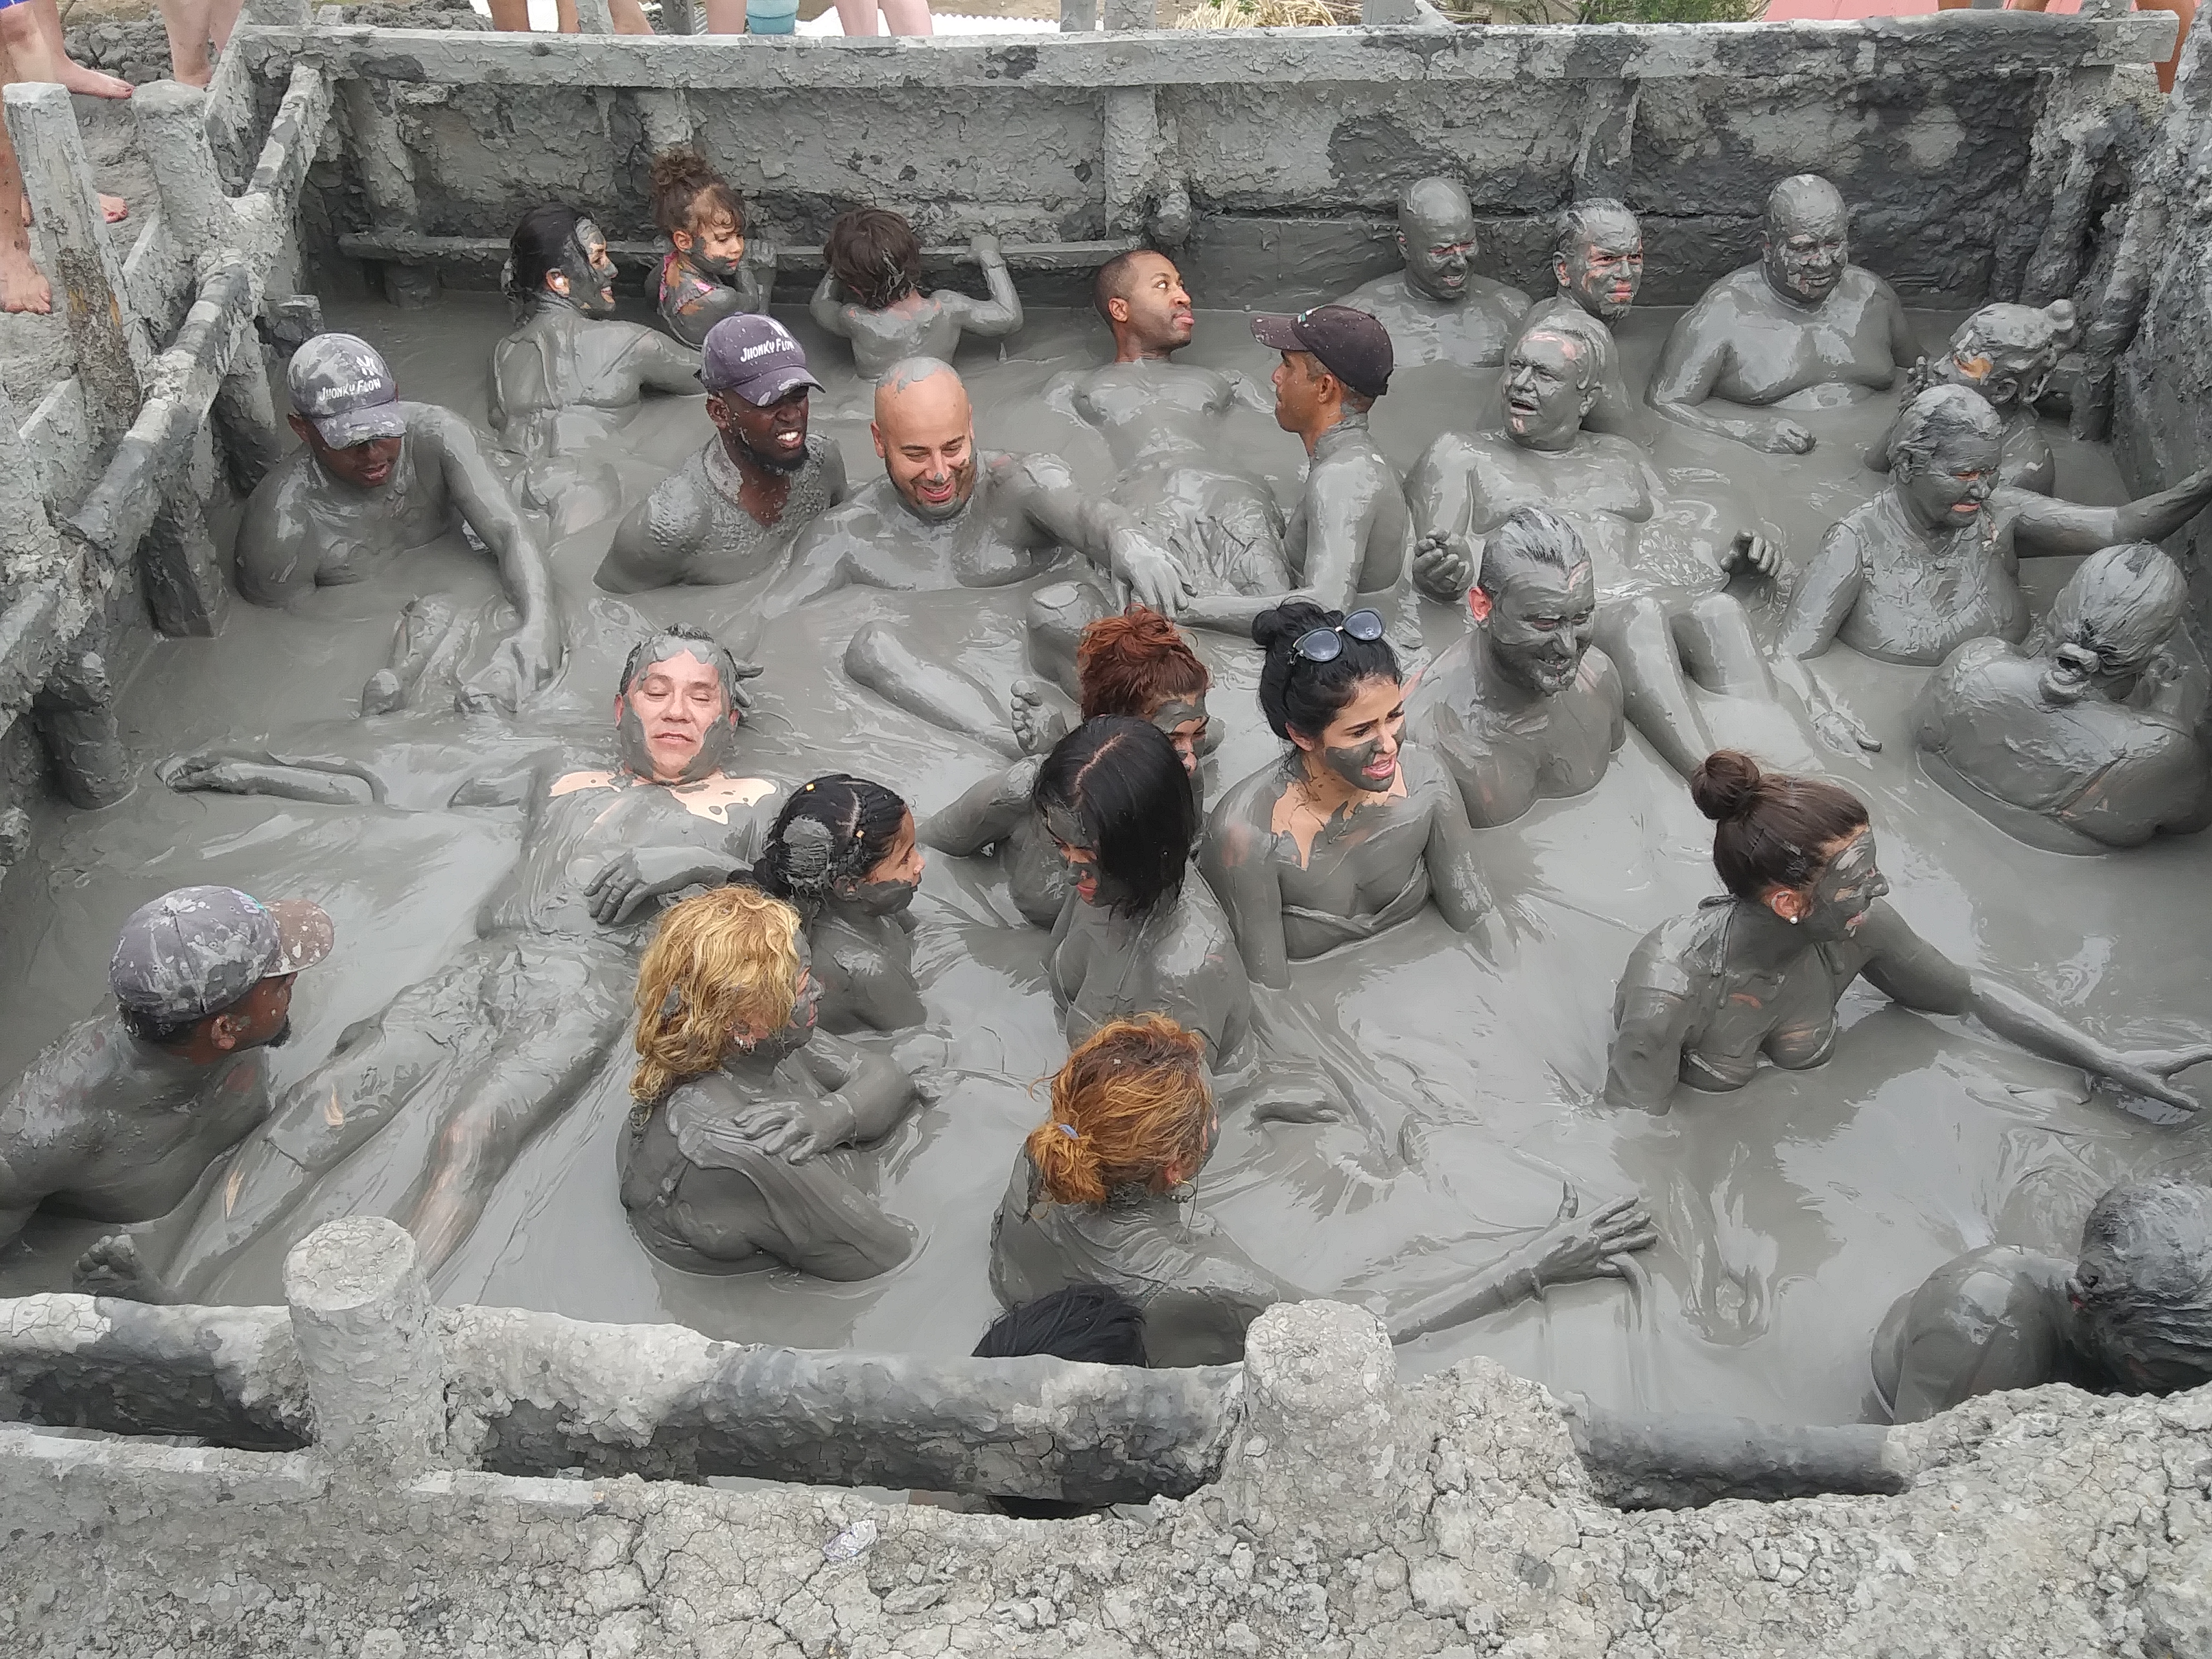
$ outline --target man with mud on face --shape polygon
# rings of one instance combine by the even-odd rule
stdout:
[[[1231,416],[1239,410],[1270,413],[1272,401],[1243,374],[1172,361],[1194,337],[1193,301],[1175,264],[1160,252],[1140,248],[1119,254],[1100,268],[1093,285],[1093,305],[1113,334],[1115,359],[1109,364],[1060,376],[1048,391],[1047,401],[1099,430],[1119,471],[1110,495],[1170,550],[1200,590],[1257,595],[1279,592],[1290,585],[1282,552],[1283,517],[1265,477],[1227,460]]]
[[[1641,441],[1644,420],[1623,380],[1620,349],[1611,335],[1633,307],[1644,272],[1644,243],[1639,222],[1626,204],[1607,197],[1573,201],[1561,214],[1552,258],[1557,291],[1532,307],[1517,325],[1521,337],[1548,322],[1577,313],[1601,325],[1589,332],[1604,348],[1595,371],[1595,397],[1583,422],[1584,428]]]
[[[1468,597],[1475,625],[1432,663],[1407,700],[1407,738],[1435,750],[1458,784],[1472,824],[1479,828],[1510,823],[1542,798],[1580,794],[1595,787],[1625,736],[1624,694],[1619,671],[1594,642],[1597,596],[1589,556],[1571,525],[1539,507],[1518,506],[1485,538],[1480,574]]]
[[[719,322],[707,333],[699,376],[716,435],[625,517],[594,580],[601,589],[626,593],[682,584],[717,585],[742,581],[772,571],[793,536],[848,494],[842,455],[834,440],[808,432],[808,396],[823,388],[809,371],[804,350],[781,324],[764,315],[740,314]]]
[[[818,518],[798,539],[788,571],[771,588],[761,609],[769,617],[849,585],[903,591],[1006,587],[1053,574],[1070,547],[1157,611],[1178,609],[1189,589],[1183,568],[1131,513],[1113,500],[1085,495],[1057,456],[979,451],[968,393],[954,369],[939,360],[915,358],[894,365],[877,384],[872,434],[886,473]],[[844,656],[845,672],[858,684],[928,721],[1012,754],[1008,713],[994,694],[907,629],[872,621],[855,633]],[[1028,592],[1026,617],[1031,666],[1073,690],[1075,646],[1085,625],[1117,608],[1091,582],[1071,574]]]
[[[626,1029],[649,896],[720,881],[751,861],[773,782],[732,774],[750,668],[701,631],[678,625],[640,640],[626,661],[612,705],[614,744],[581,766],[560,745],[491,768],[459,785],[447,808],[520,805],[526,814],[520,853],[477,917],[477,933],[441,969],[399,992],[378,1014],[348,1030],[331,1059],[287,1095],[190,1224],[167,1268],[155,1269],[128,1234],[101,1241],[80,1262],[79,1282],[90,1290],[157,1301],[198,1301],[254,1240],[288,1224],[317,1181],[403,1115],[423,1127],[421,1168],[398,1211],[432,1272],[467,1237],[498,1182],[530,1139],[579,1100]],[[170,787],[331,802],[347,785],[362,801],[391,799],[395,786],[372,761],[317,762],[209,751],[163,767]]]
[[[228,886],[179,888],[137,908],[125,922],[109,967],[115,1006],[80,1023],[45,1048],[0,1101],[0,1244],[15,1238],[36,1210],[115,1222],[143,1222],[167,1212],[186,1199],[207,1167],[260,1122],[270,1111],[264,1049],[288,1041],[293,978],[327,957],[334,937],[329,915],[304,899],[264,903]]]
[[[1795,394],[1835,387],[1886,389],[1919,358],[1917,344],[1898,296],[1884,280],[1849,261],[1849,210],[1834,185],[1816,175],[1802,173],[1781,181],[1769,198],[1760,260],[1720,280],[1674,325],[1650,388],[1650,401],[1661,413],[1687,426],[1772,453],[1807,453],[1815,441],[1805,427],[1779,416],[1723,414],[1705,406],[1714,398],[1741,405],[1771,405]]]
[[[1442,362],[1469,368],[1498,365],[1530,301],[1523,291],[1479,275],[1471,268],[1479,251],[1473,210],[1462,186],[1455,179],[1439,176],[1417,179],[1400,195],[1395,246],[1405,264],[1401,270],[1371,280],[1334,303],[1375,316],[1388,329],[1401,367]]]
[[[2206,666],[2184,628],[2189,584],[2177,563],[2154,544],[2139,543],[2105,549],[2086,559],[2062,589],[2024,650],[1987,637],[1960,644],[1924,684],[1911,714],[1924,769],[1943,787],[2016,839],[2054,852],[2087,854],[2142,844],[2160,834],[2194,834],[2212,822],[2212,764],[2198,736],[2208,698]]]
[[[489,458],[489,443],[470,422],[443,407],[402,400],[386,361],[365,341],[348,334],[327,333],[309,339],[292,357],[288,371],[292,428],[306,446],[274,467],[249,499],[237,540],[237,583],[242,595],[255,604],[278,607],[299,602],[315,587],[362,580],[373,565],[465,526],[494,556],[519,620],[489,665],[462,691],[464,706],[509,709],[550,682],[561,665],[565,637],[546,556]]]
[[[1896,1301],[1874,1337],[1871,1360],[1877,1396],[1893,1422],[1919,1422],[1978,1395],[2063,1382],[2100,1394],[2166,1395],[2212,1382],[2212,1188],[2154,1176],[2118,1184],[2100,1195],[2084,1222],[2077,1262],[2017,1246],[1991,1245],[1960,1255]]]

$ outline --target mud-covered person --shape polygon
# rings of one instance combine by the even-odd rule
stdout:
[[[744,202],[699,151],[687,146],[661,151],[653,157],[648,183],[654,222],[672,249],[661,260],[656,287],[658,312],[665,328],[684,344],[699,349],[715,325],[733,315],[765,313],[775,281],[775,250],[763,239],[747,236]]]
[[[1417,667],[1425,659],[1412,576],[1413,523],[1400,477],[1369,431],[1369,410],[1387,391],[1395,360],[1391,335],[1374,316],[1340,306],[1322,306],[1295,315],[1258,315],[1250,324],[1255,339],[1281,355],[1273,377],[1277,424],[1300,440],[1310,460],[1302,492],[1286,527],[1283,552],[1296,587],[1279,595],[1200,594],[1184,603],[1176,618],[1184,625],[1249,635],[1255,619],[1282,602],[1304,601],[1330,611],[1376,610],[1385,617],[1401,656]]]
[[[368,343],[346,333],[325,333],[308,340],[294,356],[288,369],[291,427],[305,444],[269,472],[248,501],[237,542],[237,582],[248,601],[273,607],[290,605],[314,589],[362,580],[374,564],[465,526],[495,557],[519,622],[464,696],[509,708],[550,681],[561,665],[565,635],[545,554],[490,460],[489,441],[463,417],[441,406],[402,400],[388,364]]]
[[[1474,216],[1465,191],[1456,180],[1439,176],[1416,179],[1401,191],[1397,206],[1396,248],[1404,263],[1401,270],[1370,281],[1336,302],[1376,317],[1390,331],[1402,363],[1410,367],[1434,362],[1481,368],[1499,363],[1530,301],[1523,291],[1481,276],[1472,269],[1479,251]]]
[[[1023,326],[1024,311],[995,238],[981,233],[970,239],[970,254],[983,274],[991,295],[987,301],[947,289],[925,294],[921,288],[921,248],[910,222],[890,209],[863,208],[843,214],[833,224],[823,252],[827,271],[810,300],[810,315],[825,331],[851,342],[857,371],[866,380],[877,380],[902,359],[921,356],[951,362],[963,333],[990,339],[1012,334]]]
[[[720,321],[708,332],[699,375],[716,434],[625,516],[594,579],[602,589],[625,593],[676,585],[721,585],[745,580],[774,570],[794,535],[848,495],[843,457],[833,439],[809,433],[809,398],[822,386],[810,371],[803,348],[781,324],[766,316],[738,315]]]
[[[1586,429],[1643,441],[1644,423],[1638,402],[1626,386],[1619,345],[1612,334],[1632,309],[1639,291],[1644,267],[1644,243],[1639,220],[1623,203],[1608,197],[1574,200],[1561,214],[1553,251],[1553,295],[1531,307],[1518,324],[1518,335],[1524,337],[1540,325],[1577,313],[1599,325],[1591,336],[1603,347],[1594,380],[1595,398],[1582,420]]]
[[[1871,1359],[1877,1395],[1893,1422],[1921,1421],[1978,1395],[2063,1382],[2096,1393],[2164,1395],[2212,1382],[2212,1188],[2171,1178],[2151,1177],[2120,1183],[2100,1195],[2084,1223],[2077,1262],[2017,1246],[1990,1245],[1957,1256],[1895,1303],[1873,1339]]]
[[[289,1039],[293,976],[327,957],[334,939],[330,917],[304,899],[264,903],[228,886],[179,888],[136,909],[123,926],[109,967],[114,1006],[81,1022],[45,1048],[0,1101],[0,1243],[14,1238],[38,1210],[106,1221],[141,1223],[167,1213],[186,1199],[210,1164],[259,1124],[270,1109],[264,1050]]]

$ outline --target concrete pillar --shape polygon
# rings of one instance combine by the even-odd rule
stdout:
[[[215,248],[230,245],[235,238],[234,208],[222,185],[205,125],[205,93],[166,79],[141,88],[129,101],[145,155],[161,159],[153,171],[165,223],[174,243],[188,263]]]
[[[1142,221],[1149,191],[1161,166],[1163,144],[1155,90],[1151,87],[1109,88],[1105,94],[1103,140],[1103,188],[1109,228],[1126,233],[1137,229]],[[1114,21],[1115,0],[1109,0],[1108,27],[1133,27]]]
[[[1593,78],[1585,82],[1583,125],[1571,174],[1573,198],[1625,196],[1632,168],[1632,137],[1641,81]]]
[[[22,438],[19,416],[3,386],[0,386],[0,562],[3,562],[14,587],[50,578],[61,569],[64,555],[60,540],[41,490],[40,474],[29,445]]]
[[[126,797],[135,786],[129,759],[120,740],[114,712],[112,690],[102,657],[94,650],[74,652],[53,672],[33,703],[33,721],[46,747],[61,793],[74,805],[83,810],[106,807]]]
[[[5,118],[21,169],[23,183],[51,267],[47,273],[71,340],[76,368],[96,430],[106,438],[127,429],[139,406],[143,371],[152,356],[135,322],[124,310],[120,297],[127,292],[103,216],[67,90],[55,83],[17,82],[4,89]]]
[[[1110,30],[1152,29],[1157,27],[1157,10],[1155,0],[1105,0],[1105,27]]]
[[[419,206],[415,188],[413,167],[392,100],[394,88],[354,79],[342,82],[339,96],[351,137],[353,155],[375,228],[383,232],[414,232],[419,228]],[[387,300],[400,308],[421,308],[434,301],[438,289],[434,271],[388,263],[381,268]]]
[[[138,550],[141,587],[157,629],[165,637],[213,637],[228,604],[228,585],[209,532],[204,509],[185,476],[167,494]]]
[[[1414,0],[1362,0],[1361,22],[1369,25],[1405,25],[1417,23],[1422,20]]]
[[[672,35],[690,35],[699,32],[700,17],[692,0],[662,0],[659,33]]]
[[[1097,0],[1060,0],[1060,32],[1093,32],[1097,27]]]
[[[1309,1301],[1276,1304],[1255,1321],[1248,1334],[1243,1370],[1245,1416],[1224,1464],[1218,1489],[1231,1514],[1279,1554],[1299,1535],[1310,1536],[1325,1558],[1367,1551],[1393,1540],[1407,1519],[1395,1512],[1420,1470],[1413,1462],[1426,1438],[1413,1432],[1403,1412],[1394,1351],[1383,1323],[1370,1312],[1340,1304]]]
[[[284,1294],[312,1406],[316,1446],[328,1456],[366,1469],[403,1479],[443,1462],[447,1449],[442,1331],[433,1310],[413,1237],[386,1217],[355,1216],[325,1224],[291,1249],[283,1266]]]
[[[586,35],[611,35],[614,32],[609,0],[575,0],[580,33]]]

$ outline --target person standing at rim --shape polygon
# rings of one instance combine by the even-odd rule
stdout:
[[[1613,334],[1633,307],[1644,272],[1644,244],[1639,222],[1623,203],[1610,198],[1588,198],[1571,202],[1560,216],[1551,261],[1557,289],[1553,295],[1537,303],[1521,319],[1516,333],[1523,337],[1543,324],[1577,312],[1600,325],[1589,333],[1603,347],[1593,381],[1595,395],[1582,422],[1585,428],[1643,441],[1644,423],[1638,400],[1631,395],[1624,380],[1620,348]]]
[[[699,374],[715,435],[625,516],[594,579],[603,590],[627,594],[674,585],[720,585],[743,581],[774,572],[796,533],[848,494],[842,454],[834,440],[809,432],[809,398],[822,386],[809,370],[804,350],[781,324],[767,316],[742,314],[717,322],[707,335]]]
[[[1295,315],[1257,315],[1250,324],[1255,340],[1282,355],[1273,375],[1278,425],[1301,439],[1310,459],[1300,500],[1285,532],[1284,552],[1295,586],[1285,594],[1200,594],[1183,602],[1176,618],[1184,625],[1249,635],[1257,617],[1289,600],[1335,611],[1372,610],[1384,616],[1401,655],[1418,666],[1425,658],[1413,574],[1412,520],[1399,476],[1371,438],[1367,413],[1387,391],[1395,361],[1390,334],[1373,316],[1341,306],[1324,306]]]
[[[984,301],[951,289],[921,292],[921,246],[908,219],[891,210],[871,207],[847,211],[834,222],[823,250],[826,272],[809,301],[810,314],[818,327],[851,343],[857,372],[864,380],[878,380],[902,359],[921,356],[951,362],[963,333],[994,339],[1019,331],[1024,312],[995,237],[980,233],[970,239],[970,255],[983,273],[991,297]]]
[[[1479,251],[1473,210],[1463,187],[1455,179],[1435,175],[1407,185],[1398,199],[1395,247],[1404,263],[1402,270],[1373,279],[1335,302],[1379,319],[1397,344],[1401,362],[1409,367],[1436,362],[1477,368],[1498,365],[1530,301],[1523,291],[1477,274],[1472,267]]]
[[[2198,1103],[2169,1082],[2171,1074],[2212,1059],[2212,1041],[2172,1049],[2123,1051],[2090,1036],[2048,1007],[1985,975],[1957,965],[1926,942],[1889,906],[1865,805],[1846,790],[1821,780],[1765,773],[1744,754],[1723,750],[1710,756],[1690,781],[1698,809],[1715,823],[1714,862],[1728,890],[1650,933],[1632,954],[1618,988],[1606,1100],[1662,1115],[1669,1109],[1678,1081],[1704,1092],[1729,1092],[1749,1083],[1761,1058],[1793,1071],[1825,1063],[1840,1037],[1836,1006],[1858,976],[1902,1006],[1929,1013],[1974,1017],[1995,1034],[2038,1054],[2192,1112]]]
[[[560,667],[566,640],[546,556],[489,458],[487,442],[470,422],[443,407],[401,400],[386,362],[365,341],[348,334],[325,332],[304,343],[289,363],[289,424],[306,445],[272,467],[247,502],[237,543],[236,580],[249,602],[274,607],[295,604],[316,587],[362,580],[369,565],[466,526],[494,556],[519,620],[490,662],[462,694],[471,708],[495,703],[509,709],[550,682]]]
[[[1232,924],[1251,979],[1273,988],[1288,985],[1290,962],[1375,935],[1412,918],[1432,896],[1448,923],[1462,933],[1475,928],[1492,907],[1458,786],[1429,751],[1400,745],[1405,715],[1401,674],[1378,612],[1365,609],[1347,616],[1293,599],[1261,616],[1251,633],[1265,653],[1258,696],[1271,728],[1291,745],[1285,756],[1233,786],[1211,815],[1201,853],[1203,868]]]
[[[991,1286],[1003,1306],[1016,1306],[1074,1284],[1099,1284],[1122,1292],[1143,1310],[1150,1364],[1162,1368],[1236,1362],[1251,1322],[1269,1306],[1311,1295],[1255,1264],[1196,1203],[1190,1187],[1214,1150],[1218,1127],[1202,1039],[1157,1012],[1108,1023],[1077,1047],[1052,1082],[1050,1117],[1026,1138],[992,1227]],[[1552,1285],[1627,1272],[1620,1258],[1656,1243],[1648,1216],[1632,1199],[1616,1200],[1583,1218],[1570,1190],[1553,1223],[1526,1244],[1479,1269],[1449,1259],[1424,1273],[1385,1268],[1333,1294],[1376,1302],[1395,1343],[1508,1309]]]
[[[228,886],[177,889],[139,907],[125,921],[110,963],[109,981],[115,1004],[49,1042],[0,1101],[0,1244],[14,1239],[37,1210],[125,1224],[151,1220],[183,1203],[210,1164],[261,1122],[270,1109],[264,1049],[289,1041],[293,979],[328,956],[335,934],[329,915],[307,900],[261,902]]]

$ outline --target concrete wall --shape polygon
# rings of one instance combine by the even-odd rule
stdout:
[[[1389,264],[1386,216],[1404,183],[1437,171],[1462,177],[1491,234],[1492,268],[1525,283],[1540,276],[1553,210],[1577,193],[1620,193],[1646,216],[1649,298],[1683,301],[1749,255],[1767,190],[1795,171],[1826,172],[1858,207],[1856,252],[1911,296],[1973,301],[2014,286],[2041,228],[2038,125],[2082,86],[2170,51],[2172,21],[2161,12],[2112,18],[1960,11],[1861,23],[1574,28],[1383,28],[878,41],[600,38],[563,40],[400,30],[252,31],[240,48],[258,75],[273,78],[302,60],[376,83],[374,100],[349,103],[344,155],[320,176],[331,233],[386,228],[451,235],[500,234],[533,202],[557,196],[591,210],[617,237],[649,234],[642,185],[652,149],[684,137],[702,142],[781,241],[815,246],[836,211],[862,202],[900,206],[930,242],[957,243],[983,228],[1012,241],[1071,241],[1144,231],[1172,246],[1189,237],[1209,303],[1310,299]]]

